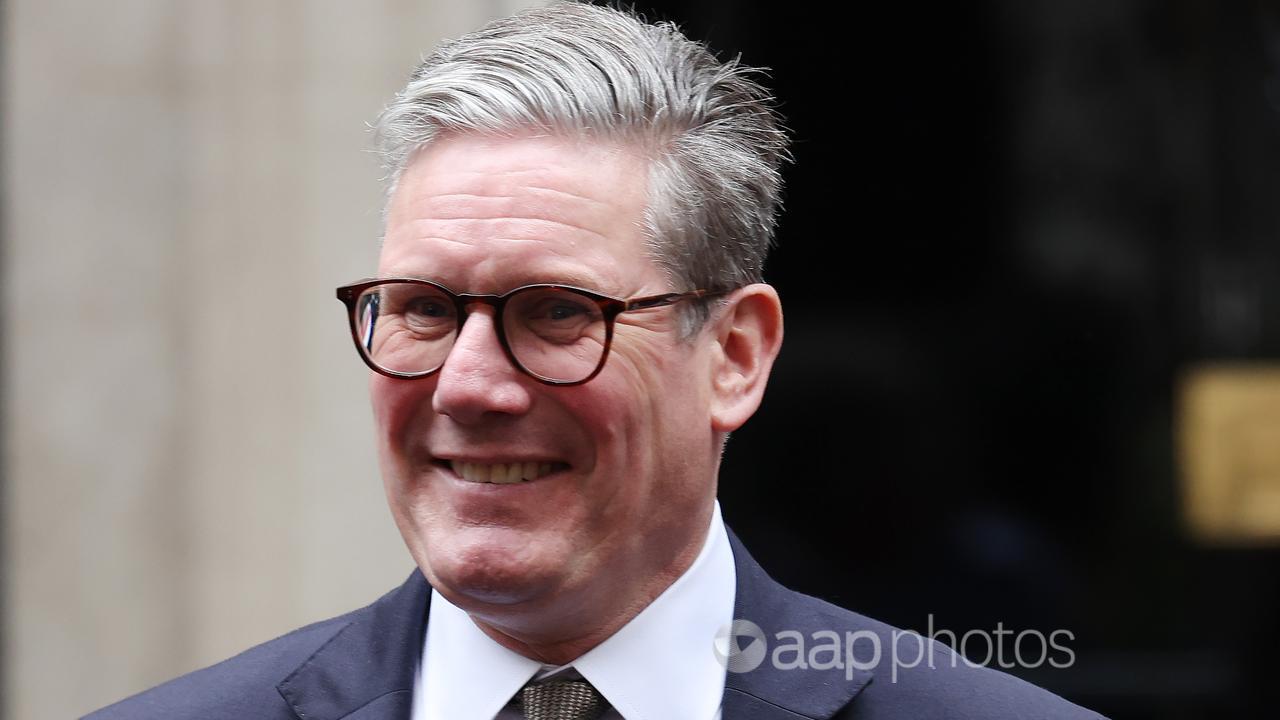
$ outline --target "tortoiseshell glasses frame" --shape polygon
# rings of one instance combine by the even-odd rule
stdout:
[[[680,293],[668,293],[623,299],[566,284],[532,284],[518,287],[500,295],[465,293],[457,293],[439,283],[418,278],[398,277],[362,280],[336,288],[336,297],[345,304],[352,337],[361,358],[370,369],[390,378],[413,379],[428,377],[442,368],[471,307],[480,304],[494,308],[494,327],[500,344],[507,358],[518,370],[540,382],[556,386],[572,386],[586,383],[598,375],[605,365],[612,343],[615,319],[623,313],[672,305],[683,301],[715,298],[729,294],[734,290],[697,290]],[[531,369],[520,358],[510,342],[507,312],[513,300],[533,297],[571,299],[597,309],[600,317],[589,319],[592,324],[603,322],[602,335],[592,339],[600,343],[599,359],[593,364],[580,365],[582,369],[591,368],[581,377],[554,377]],[[410,371],[388,367],[374,357],[374,326],[378,319],[378,299],[390,288],[419,287],[452,305],[454,322],[440,331],[447,344],[431,352],[430,366]],[[362,299],[374,307],[364,328],[360,316]],[[538,322],[551,323],[556,321],[539,318]],[[369,291],[376,289],[378,294],[369,297]]]

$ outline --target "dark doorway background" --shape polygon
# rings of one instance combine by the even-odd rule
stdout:
[[[721,479],[726,520],[783,583],[903,627],[965,629],[1071,630],[1076,662],[1069,668],[1012,671],[1118,720],[1275,716],[1270,690],[1280,669],[1280,549],[1202,547],[1183,525],[1173,433],[1176,381],[1186,367],[1209,360],[1277,361],[1280,348],[1280,14],[1269,4],[1207,0],[995,0],[922,6],[915,3],[833,4],[692,0],[638,4],[645,16],[673,20],[721,53],[740,52],[745,63],[767,67],[796,141],[782,230],[766,277],[781,290],[787,313],[787,340],[762,411],[731,440]]]

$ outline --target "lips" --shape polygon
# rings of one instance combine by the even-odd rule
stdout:
[[[483,463],[452,460],[447,463],[455,473],[466,482],[498,484],[513,484],[531,481],[568,467],[565,463],[557,462],[538,462],[534,461],[502,463]]]

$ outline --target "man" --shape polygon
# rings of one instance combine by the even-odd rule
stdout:
[[[715,498],[720,455],[727,436],[755,413],[783,337],[779,297],[760,277],[773,230],[786,142],[766,93],[745,68],[718,60],[670,26],[645,24],[622,12],[584,5],[557,4],[515,16],[442,46],[420,66],[377,124],[390,184],[378,277],[339,288],[359,354],[369,367],[381,469],[392,513],[418,569],[404,585],[369,607],[295,632],[99,712],[92,718],[207,718],[388,719],[595,718],[1080,718],[1096,716],[1009,676],[959,662],[943,648],[930,646],[931,663],[889,667],[893,628],[782,588],[769,579],[725,527]],[[827,661],[781,666],[725,633],[729,626],[763,641],[783,631],[850,642]]]

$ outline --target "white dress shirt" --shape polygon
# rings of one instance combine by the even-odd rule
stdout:
[[[613,707],[603,720],[719,720],[726,671],[712,651],[715,634],[731,622],[737,585],[734,560],[717,501],[703,548],[687,571],[620,630],[567,666],[548,666],[503,647],[481,631],[463,611],[432,590],[423,654],[414,688],[412,720],[502,720],[520,717],[503,708],[530,679],[556,676],[583,677],[593,685]]]

